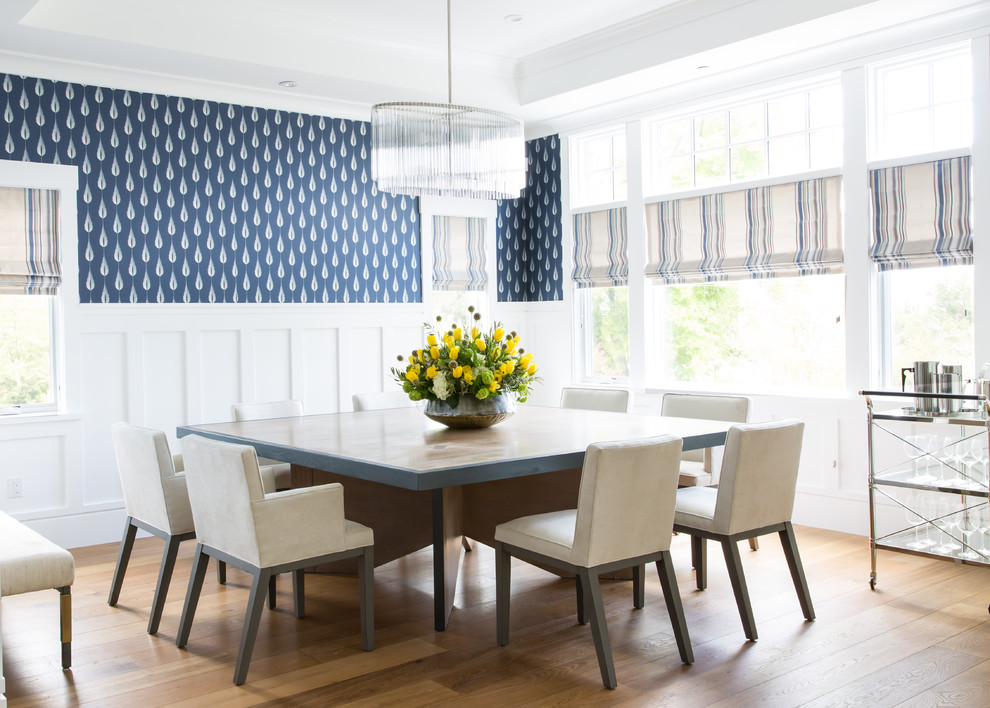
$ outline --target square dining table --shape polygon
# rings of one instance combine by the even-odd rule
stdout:
[[[493,427],[480,429],[450,429],[427,418],[415,407],[185,426],[177,427],[178,438],[193,434],[224,441],[252,445],[260,456],[291,463],[293,487],[340,481],[344,487],[346,517],[374,528],[376,566],[433,545],[435,629],[443,632],[450,618],[464,537],[491,545],[496,524],[526,515],[576,507],[581,468],[589,443],[671,434],[682,438],[684,450],[723,446],[729,422],[557,408],[520,404],[515,415]]]

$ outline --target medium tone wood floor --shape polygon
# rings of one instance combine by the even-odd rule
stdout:
[[[430,554],[424,550],[376,570],[376,650],[361,652],[355,576],[307,575],[307,617],[293,618],[289,576],[279,578],[277,611],[265,612],[246,685],[233,687],[232,673],[247,597],[246,576],[232,568],[223,587],[209,573],[187,649],[177,650],[174,641],[194,544],[184,542],[158,636],[144,633],[163,543],[155,538],[138,539],[117,609],[105,604],[116,554],[116,544],[77,549],[75,555],[73,669],[59,670],[58,595],[53,591],[3,599],[4,663],[10,708],[29,706],[293,706],[733,706],[990,706],[990,573],[983,569],[882,552],[877,591],[868,588],[869,554],[865,538],[807,528],[796,530],[817,613],[816,622],[804,623],[777,538],[764,536],[759,552],[742,551],[761,639],[753,644],[745,641],[720,553],[711,548],[709,589],[695,591],[687,536],[674,538],[673,556],[696,658],[692,667],[680,664],[655,571],[649,575],[646,608],[634,610],[628,581],[605,581],[604,595],[619,684],[614,692],[602,688],[589,627],[576,624],[574,582],[514,562],[510,645],[502,649],[495,642],[494,571],[492,549],[480,545],[464,555],[457,600],[448,632],[433,632]]]

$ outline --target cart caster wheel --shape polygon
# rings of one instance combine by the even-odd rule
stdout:
[[[875,577],[871,577],[869,581],[869,583],[871,590],[875,590],[876,586],[876,582],[877,582]],[[988,607],[988,611],[990,611],[990,607]]]

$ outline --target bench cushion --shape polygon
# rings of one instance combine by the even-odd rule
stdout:
[[[74,578],[74,560],[71,554],[5,513],[0,513],[0,593],[5,596],[72,585]]]

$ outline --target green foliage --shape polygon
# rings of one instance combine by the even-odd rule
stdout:
[[[48,311],[49,299],[42,296],[6,296],[0,296],[0,406],[37,404],[52,402],[49,328]]]
[[[972,370],[973,358],[972,283],[963,277],[942,277],[930,284],[917,283],[916,287],[925,288],[927,297],[918,298],[911,302],[905,302],[907,298],[898,298],[902,305],[893,312],[892,343],[892,367],[899,386],[899,368],[909,366],[916,360],[933,360],[952,364],[961,363],[965,365],[964,375],[975,376],[976,372]],[[907,288],[910,283],[906,282],[902,285]],[[950,274],[947,268],[943,275]],[[929,292],[925,286],[932,287]]]
[[[592,319],[594,348],[592,359],[592,374],[596,376],[611,377],[629,377],[628,326],[628,288],[624,287],[596,288],[592,290]]]
[[[741,355],[737,343],[736,319],[741,309],[738,302],[738,294],[735,289],[719,286],[700,285],[684,287],[667,287],[669,306],[667,310],[669,317],[668,323],[672,353],[671,372],[676,381],[720,381],[719,370],[730,361]]]

